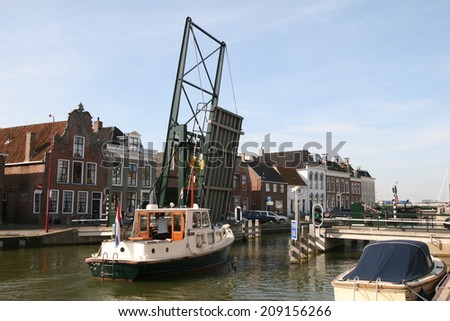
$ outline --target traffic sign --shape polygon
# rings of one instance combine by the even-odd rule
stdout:
[[[297,227],[297,222],[296,220],[292,220],[291,223],[291,239],[296,240],[297,240],[297,234],[298,236]]]

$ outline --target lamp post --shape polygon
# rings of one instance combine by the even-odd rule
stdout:
[[[52,160],[52,156],[54,141],[54,125],[55,119],[54,115],[50,114],[49,115],[52,119],[51,141],[51,144],[49,156],[48,176],[47,187],[47,200],[46,205],[45,226],[45,231],[48,232],[49,230],[49,216],[50,204],[51,178]]]

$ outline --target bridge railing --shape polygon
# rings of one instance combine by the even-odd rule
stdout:
[[[394,214],[390,213],[384,214],[364,213],[349,213],[348,215],[344,216],[325,218],[324,225],[325,227],[338,226],[347,226],[350,228],[354,226],[362,227],[361,226],[373,227],[378,229],[383,228],[396,228],[404,230],[407,229],[424,229],[428,230],[445,229],[449,229],[450,233],[450,221],[444,221],[450,215],[446,214],[428,214],[406,213],[400,213]]]

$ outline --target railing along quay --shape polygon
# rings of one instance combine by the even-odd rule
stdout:
[[[431,251],[436,255],[441,255],[450,256],[450,232],[449,225],[445,225],[443,217],[447,215],[431,214],[426,215],[410,213],[400,213],[393,217],[384,217],[381,215],[358,218],[351,217],[329,218],[325,219],[322,227],[316,229],[315,237],[318,237],[319,250],[325,251],[335,246],[339,245],[339,240],[358,240],[375,241],[391,239],[411,239],[425,241],[429,246]]]

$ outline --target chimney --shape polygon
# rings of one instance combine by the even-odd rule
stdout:
[[[35,150],[35,138],[36,134],[33,132],[27,132],[26,136],[25,151],[25,162],[29,162],[32,158]]]
[[[103,122],[101,121],[100,120],[98,116],[96,121],[94,121],[93,125],[92,129],[93,127],[93,132],[96,133],[100,130],[102,129]]]

